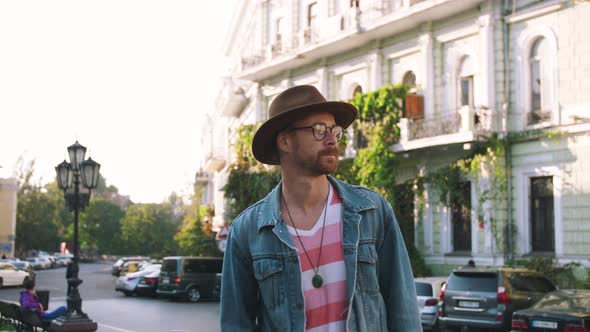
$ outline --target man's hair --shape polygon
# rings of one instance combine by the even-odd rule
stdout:
[[[26,290],[30,290],[34,288],[35,288],[35,281],[29,278],[26,278],[26,279],[23,284],[23,285]]]

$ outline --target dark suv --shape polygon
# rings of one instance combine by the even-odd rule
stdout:
[[[452,272],[440,296],[439,309],[439,324],[445,331],[457,331],[465,327],[501,331],[510,331],[512,314],[516,310],[529,307],[539,300],[543,295],[556,289],[555,285],[541,274],[525,269],[503,268],[464,268]]]
[[[196,257],[177,256],[173,257],[165,257],[162,264],[157,291],[156,292],[158,296],[174,298],[182,298],[192,302],[197,302],[203,298],[219,298],[219,285],[218,276],[221,272],[223,259],[216,257]]]

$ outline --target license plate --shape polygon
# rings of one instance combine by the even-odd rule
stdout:
[[[162,284],[169,284],[170,280],[168,277],[164,277],[163,279],[162,277]]]
[[[532,326],[535,327],[542,328],[557,329],[558,327],[558,326],[557,322],[556,322],[533,320],[532,322]]]
[[[459,301],[458,303],[460,307],[473,308],[479,308],[479,302],[469,301]]]

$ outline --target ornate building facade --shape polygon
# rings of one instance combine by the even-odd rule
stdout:
[[[269,102],[282,90],[293,85],[308,84],[316,86],[330,100],[349,100],[358,92],[369,92],[388,84],[402,83],[411,87],[414,97],[412,112],[406,112],[399,124],[401,132],[399,141],[390,148],[400,156],[398,179],[400,184],[418,175],[428,174],[464,156],[491,137],[512,138],[502,162],[507,178],[506,197],[493,204],[480,202],[479,196],[489,187],[490,175],[484,173],[477,179],[464,179],[460,194],[462,202],[448,202],[427,182],[420,201],[416,198],[401,203],[407,208],[397,216],[414,222],[414,243],[435,272],[445,272],[472,259],[479,265],[503,265],[508,258],[542,255],[554,257],[561,263],[576,261],[590,267],[590,225],[590,161],[590,69],[590,22],[590,2],[569,0],[245,0],[238,3],[225,44],[225,52],[229,59],[231,72],[217,98],[217,107],[208,114],[203,139],[207,152],[202,171],[196,180],[205,186],[205,203],[215,204],[214,224],[219,227],[232,221],[224,218],[225,200],[222,191],[233,156],[231,148],[235,130],[242,125],[266,120]],[[355,156],[352,143],[346,156]]]

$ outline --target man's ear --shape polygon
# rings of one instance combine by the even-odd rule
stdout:
[[[288,135],[287,133],[283,131],[278,133],[276,139],[277,149],[280,153],[281,151],[285,152],[289,151],[289,144]]]

